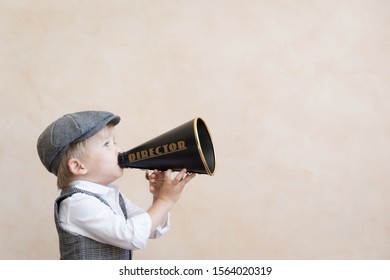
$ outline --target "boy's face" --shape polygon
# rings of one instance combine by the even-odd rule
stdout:
[[[116,146],[114,126],[107,126],[87,140],[84,154],[82,157],[82,162],[86,169],[88,170],[84,177],[84,179],[103,185],[108,185],[123,175],[123,169],[118,166],[118,155],[121,150]]]

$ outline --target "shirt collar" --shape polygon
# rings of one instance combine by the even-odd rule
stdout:
[[[108,193],[108,192],[117,191],[118,191],[118,187],[114,185],[109,184],[111,185],[106,186],[95,183],[88,181],[81,180],[78,180],[71,182],[70,186],[73,187],[79,188],[80,189],[98,194],[104,195]]]

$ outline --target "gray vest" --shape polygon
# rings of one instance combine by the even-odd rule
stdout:
[[[132,258],[132,251],[125,249],[102,243],[96,241],[87,237],[64,230],[62,227],[59,220],[59,208],[61,201],[71,196],[76,193],[82,193],[96,197],[98,199],[112,209],[106,201],[96,194],[73,187],[70,187],[63,190],[60,196],[56,199],[54,212],[55,222],[59,238],[60,255],[60,259],[76,260],[77,259],[102,260],[128,260]],[[120,205],[126,219],[127,219],[127,214],[125,204],[122,196],[120,193],[119,198]]]

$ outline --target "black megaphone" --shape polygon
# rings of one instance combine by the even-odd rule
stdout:
[[[162,171],[170,169],[174,171],[179,171],[185,167],[189,173],[193,173],[213,175],[215,170],[216,161],[213,143],[207,127],[204,121],[198,117],[140,145],[130,150],[119,154],[118,159],[119,166],[122,168],[136,168],[146,170],[152,170],[156,169]]]

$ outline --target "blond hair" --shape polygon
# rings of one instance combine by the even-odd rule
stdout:
[[[70,159],[75,158],[76,158],[80,159],[83,155],[85,150],[87,139],[82,141],[71,144],[68,149],[65,153],[61,160],[58,168],[57,177],[57,183],[58,189],[64,189],[68,187],[69,187],[74,175],[69,169],[68,163]]]

